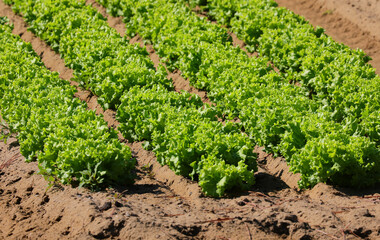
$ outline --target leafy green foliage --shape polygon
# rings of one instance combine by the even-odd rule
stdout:
[[[6,17],[1,17],[0,15],[0,25],[10,26],[8,27],[13,28],[13,26],[11,25],[9,25],[9,19]]]
[[[204,105],[194,96],[169,92],[171,86],[162,70],[155,72],[145,50],[138,47],[126,46],[128,42],[120,37],[106,25],[104,18],[93,9],[78,1],[14,1],[14,10],[22,13],[30,24],[33,31],[47,41],[64,56],[65,60],[75,71],[75,78],[98,95],[103,108],[118,108],[118,118],[121,123],[120,129],[129,140],[146,140],[146,147],[153,150],[162,164],[166,164],[177,173],[197,179],[206,193],[215,196],[222,196],[225,190],[249,187],[253,182],[252,143],[240,133],[241,126],[254,142],[265,146],[268,151],[285,156],[293,171],[302,173],[300,187],[309,187],[319,182],[331,181],[341,185],[347,183],[346,178],[351,177],[357,180],[349,181],[350,186],[361,187],[376,184],[380,160],[376,157],[379,147],[379,115],[380,103],[379,78],[367,63],[369,59],[361,50],[354,51],[326,36],[321,28],[314,29],[306,20],[283,8],[278,8],[273,0],[208,1],[120,0],[98,0],[111,14],[123,16],[127,27],[127,35],[132,37],[139,33],[146,41],[151,42],[170,70],[178,69],[195,87],[206,90],[210,99],[217,104],[215,108]],[[241,50],[233,46],[227,30],[209,22],[191,11],[183,2],[202,5],[212,18],[229,27],[246,42],[248,51],[258,51],[260,58],[250,58]],[[229,120],[239,116],[241,124],[227,124],[223,126],[216,121],[215,114]],[[279,68],[280,74],[267,65],[269,60]],[[360,174],[356,175],[350,166],[355,166]],[[372,179],[360,182],[360,176]],[[94,179],[103,173],[96,171]],[[314,146],[328,142],[320,148]]]
[[[17,12],[21,12],[30,26],[29,29],[38,36],[44,40],[55,50],[59,52],[65,61],[66,65],[74,70],[74,80],[78,82],[87,89],[91,90],[95,95],[99,96],[98,101],[103,108],[116,108],[120,103],[120,98],[123,92],[136,85],[143,86],[150,86],[159,83],[169,88],[172,88],[171,83],[165,76],[165,72],[161,71],[156,72],[146,50],[136,45],[131,45],[126,38],[121,38],[114,28],[109,27],[103,16],[90,6],[86,6],[84,1],[29,1],[15,0],[13,3],[13,9]]]
[[[219,196],[225,191],[231,189],[238,190],[242,189],[247,190],[250,185],[254,184],[254,179],[252,178],[252,174],[248,171],[247,167],[241,160],[236,167],[236,165],[231,165],[227,164],[222,160],[217,159],[214,155],[202,160],[199,165],[199,184],[202,188],[205,193],[209,195],[214,195]]]
[[[204,9],[208,11],[209,16],[226,25],[249,45],[246,49],[257,50],[261,56],[265,56],[278,68],[286,79],[300,83],[305,92],[310,92],[313,99],[322,105],[327,105],[334,121],[339,122],[358,120],[359,127],[366,130],[360,132],[363,137],[373,135],[373,130],[368,129],[366,117],[368,114],[372,116],[379,111],[380,93],[380,78],[375,74],[375,70],[367,63],[370,59],[362,50],[352,50],[348,47],[334,41],[324,33],[322,28],[314,28],[303,18],[284,8],[278,8],[274,1],[250,0],[229,1],[221,0],[210,0],[202,3]],[[372,139],[379,145],[378,139]],[[378,128],[372,125],[371,129]]]
[[[184,77],[188,78],[193,86],[207,90],[209,98],[216,103],[217,113],[229,119],[239,117],[246,132],[255,142],[266,147],[267,151],[284,155],[294,170],[306,175],[301,180],[300,185],[304,187],[313,185],[320,181],[332,181],[339,184],[345,173],[350,174],[349,165],[345,165],[327,177],[312,181],[306,177],[308,173],[292,160],[294,155],[310,151],[309,142],[317,143],[327,136],[336,133],[352,137],[367,138],[370,143],[378,147],[379,121],[378,115],[380,98],[379,77],[375,76],[373,69],[366,62],[370,59],[360,50],[354,51],[343,45],[335,42],[323,33],[323,29],[319,28],[314,29],[306,20],[283,8],[277,8],[277,4],[271,0],[241,0],[237,1],[213,0],[206,1],[120,0],[97,0],[113,14],[123,16],[127,26],[127,35],[132,36],[138,33],[153,44],[159,55],[163,58],[170,69],[178,68]],[[232,46],[227,30],[200,17],[186,7],[185,2],[192,6],[199,5],[208,12],[210,17],[227,26],[246,42],[248,51],[259,51],[261,58],[250,58],[241,50]],[[351,164],[363,168],[360,158],[350,158]],[[378,158],[368,158],[368,162],[375,166],[380,164]],[[280,69],[279,75],[268,65],[269,60]],[[326,169],[314,169],[309,166],[311,172],[322,174]],[[344,141],[339,141],[334,148],[344,148]],[[334,157],[321,157],[326,161],[335,162]],[[363,186],[373,184],[377,181],[364,181]],[[372,173],[376,173],[375,167],[364,170]],[[324,154],[320,151],[312,154]]]
[[[224,125],[216,119],[216,111],[203,103],[197,95],[191,95],[185,91],[181,94],[170,92],[160,86],[150,89],[134,88],[123,97],[117,116],[121,123],[119,129],[129,140],[145,140],[145,147],[155,152],[158,160],[162,165],[167,165],[177,174],[197,179],[205,194],[212,196],[223,196],[226,190],[241,189],[248,189],[254,182],[253,171],[257,171],[256,160],[256,154],[252,152],[253,148],[251,141],[241,132],[239,125],[228,122]],[[210,172],[214,177],[209,176],[204,172]],[[211,160],[213,168],[208,164]]]
[[[364,187],[374,185],[380,181],[380,167],[376,163],[380,161],[380,149],[366,137],[350,136],[336,132],[323,137],[308,141],[304,149],[292,156],[291,163],[291,169],[295,172],[301,173],[301,187],[309,187],[314,185],[319,182],[325,182],[329,180],[342,186]]]
[[[129,44],[125,38],[121,38],[112,28],[108,27],[104,18],[92,8],[77,0],[57,1],[25,1],[15,0],[13,10],[21,13],[30,25],[30,29],[48,43],[63,56],[67,65],[75,70],[75,79],[99,96],[98,102],[105,108],[111,107],[117,109],[117,118],[120,123],[120,130],[127,139],[134,141],[146,140],[145,146],[155,152],[160,163],[167,165],[177,173],[201,181],[200,174],[204,165],[199,163],[204,159],[212,158],[214,163],[224,165],[217,169],[218,176],[208,181],[208,185],[201,185],[206,194],[217,197],[223,196],[227,190],[240,189],[248,189],[254,182],[253,172],[257,168],[252,144],[248,137],[242,134],[238,124],[227,123],[224,127],[216,118],[217,112],[213,107],[203,104],[199,97],[185,92],[180,94],[171,90],[172,84],[166,77],[166,73],[162,65],[156,72],[145,49]],[[48,159],[52,156],[57,156],[57,150],[65,153],[58,156],[60,162],[46,165],[47,173],[54,173],[52,166],[58,165],[65,169],[73,158],[79,166],[88,155],[81,143],[77,144],[77,159],[64,151],[63,146],[47,142],[45,147],[49,150],[45,155],[41,155],[41,159]],[[109,173],[100,169],[97,164],[95,167],[81,172],[80,179],[97,181],[99,177]],[[191,63],[183,62],[183,66],[188,68],[189,75],[197,70],[197,56],[188,56],[195,60]],[[204,41],[211,43],[221,35],[227,41],[228,35],[225,31],[221,30]],[[105,158],[114,157],[105,149],[99,149],[105,152]],[[178,58],[178,53],[168,51],[172,54],[172,59]],[[63,175],[59,178],[70,180],[69,176]],[[190,11],[186,8],[181,8],[185,13]],[[193,30],[192,34],[196,35],[198,30]],[[97,143],[87,142],[91,146]],[[59,140],[61,135],[54,135]],[[204,27],[200,21],[199,28]],[[174,26],[173,31],[180,29]],[[37,146],[42,143],[35,141]],[[144,8],[137,10],[144,12]],[[190,26],[183,31],[190,30]],[[116,165],[114,171],[120,167]],[[122,13],[128,14],[128,10]],[[242,173],[240,177],[237,172]]]
[[[11,28],[5,25],[0,25],[0,93],[1,97],[0,102],[1,115],[7,123],[11,132],[18,133],[17,137],[20,143],[20,150],[28,162],[37,159],[40,172],[53,181],[56,177],[64,184],[78,183],[82,186],[90,187],[94,189],[109,184],[119,183],[123,184],[133,182],[134,176],[132,172],[135,162],[131,157],[130,149],[118,141],[117,133],[114,129],[109,129],[106,122],[92,111],[88,111],[85,104],[74,98],[75,89],[66,81],[59,78],[58,73],[47,70],[29,44],[24,42],[17,36],[12,35]]]

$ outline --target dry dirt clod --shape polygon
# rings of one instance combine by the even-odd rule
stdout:
[[[239,201],[238,200],[237,205],[241,206],[245,206],[246,204],[246,202],[244,201]]]

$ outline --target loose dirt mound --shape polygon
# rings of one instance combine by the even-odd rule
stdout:
[[[87,190],[57,185],[50,188],[42,176],[37,174],[38,168],[36,163],[26,163],[20,153],[16,139],[12,138],[5,144],[0,141],[0,239],[89,239],[93,238],[136,239],[300,239],[380,239],[380,188],[360,192],[347,189],[337,189],[322,183],[310,190],[302,192],[294,189],[296,176],[289,174],[283,160],[264,153],[258,149],[260,169],[256,176],[257,185],[248,192],[236,194],[225,199],[212,199],[202,197],[196,183],[175,175],[166,167],[161,167],[155,160],[154,154],[143,150],[140,143],[129,144],[138,162],[137,180],[134,186],[108,189],[102,192],[91,192]],[[60,72],[63,79],[69,80],[72,76],[72,72],[64,66],[64,62],[45,44],[26,30],[26,24],[0,1],[0,15],[10,17],[15,24],[14,33],[31,42],[34,48],[49,69]],[[89,108],[102,112],[96,103],[96,99],[87,92],[81,90],[76,96],[88,103]],[[123,28],[120,19],[109,18],[109,24],[122,32]],[[309,12],[315,5],[317,12],[321,11],[317,5],[308,4],[309,1],[299,1]],[[117,125],[111,111],[104,113],[111,126]],[[188,87],[182,78],[178,88]],[[155,58],[153,50],[149,50],[152,58]]]

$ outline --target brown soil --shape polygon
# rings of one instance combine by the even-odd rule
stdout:
[[[290,174],[282,158],[274,158],[258,149],[260,168],[256,175],[256,185],[248,192],[236,194],[224,199],[214,199],[202,197],[197,184],[175,174],[166,167],[158,164],[153,153],[143,150],[140,143],[127,143],[131,148],[138,162],[137,171],[138,178],[133,186],[108,189],[102,192],[91,192],[87,190],[58,185],[50,188],[42,176],[37,174],[38,168],[36,163],[26,163],[20,153],[16,138],[12,138],[5,144],[0,141],[0,239],[82,239],[103,238],[126,239],[307,239],[380,239],[380,187],[360,192],[348,189],[340,189],[320,183],[312,189],[302,192],[295,189],[298,176]],[[26,25],[20,17],[14,15],[10,8],[0,1],[0,16],[8,16],[15,24],[14,33],[22,36],[23,40],[31,42],[35,50],[49,69],[59,72],[62,78],[68,80],[72,77],[72,71],[64,66],[64,61],[44,43],[26,30]],[[110,126],[116,127],[118,123],[114,118],[115,113],[109,110],[104,113],[96,103],[96,98],[88,92],[80,90],[76,96],[88,103],[88,107],[104,115]],[[178,72],[171,75],[177,90],[185,89],[201,95],[206,102],[208,97],[191,88],[186,80]],[[124,26],[119,18],[109,18],[109,24],[123,34]],[[153,61],[158,65],[159,59],[152,48],[147,47]],[[132,41],[141,42],[138,37]],[[105,9],[99,9],[104,14]]]

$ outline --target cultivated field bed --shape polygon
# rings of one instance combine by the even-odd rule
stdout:
[[[155,154],[144,149],[140,138],[118,133],[118,141],[128,146],[137,163],[135,172],[137,176],[135,184],[106,188],[99,192],[93,192],[85,188],[80,189],[67,185],[56,184],[48,185],[43,176],[37,174],[38,168],[36,162],[26,163],[20,152],[20,143],[12,136],[6,143],[0,142],[0,225],[0,239],[36,238],[47,239],[81,239],[98,238],[133,239],[355,239],[380,239],[380,190],[378,186],[358,190],[321,183],[316,184],[304,178],[304,185],[314,187],[300,190],[298,185],[301,175],[291,173],[284,158],[268,154],[263,147],[246,145],[257,154],[258,169],[254,174],[256,184],[246,186],[249,179],[238,180],[244,191],[230,191],[227,183],[227,195],[223,195],[225,187],[210,188],[208,176],[199,179],[199,183],[175,174],[169,167],[160,165]],[[363,26],[373,24],[377,8],[368,8],[369,4],[376,6],[377,2],[359,1],[354,6],[348,1],[279,1],[279,5],[287,7],[309,20],[313,24],[322,26],[332,38],[353,48],[359,47],[374,59],[369,62],[375,67],[379,67],[379,33]],[[129,129],[117,120],[119,112],[108,108],[108,100],[117,106],[117,99],[106,100],[108,96],[97,97],[91,92],[80,88],[78,84],[79,75],[65,65],[65,60],[47,44],[28,30],[28,25],[21,16],[16,14],[0,0],[0,16],[7,16],[14,25],[13,34],[30,43],[48,69],[59,73],[60,78],[68,81],[79,91],[74,95],[98,114],[102,114],[110,129],[120,126],[124,129]],[[168,78],[154,77],[165,84],[173,82],[173,91],[185,90],[200,97],[195,104],[207,106],[216,100],[220,110],[228,116],[223,119],[210,120],[199,114],[200,118],[210,122],[205,129],[211,125],[216,129],[231,122],[239,122],[231,105],[222,106],[223,101],[208,96],[208,92],[191,86],[199,84],[187,80],[183,76],[191,77],[191,72],[176,70],[172,71],[170,62],[166,62],[168,69],[159,67],[159,63],[166,63],[155,51],[156,45],[138,34],[129,41],[146,47],[148,52],[147,59]],[[90,0],[86,2],[107,18],[107,23],[123,37],[127,30],[122,17],[111,16],[100,3]],[[233,44],[247,51],[247,45],[234,34],[229,32],[233,39]],[[245,144],[247,136],[232,131],[235,137]],[[189,171],[178,167],[177,172],[187,176]],[[201,16],[206,14],[199,5],[195,10]],[[213,152],[205,157],[213,162]],[[196,174],[202,175],[204,170],[201,166]],[[223,198],[211,198],[204,195],[223,196]],[[123,109],[135,111],[122,103]],[[248,166],[248,171],[254,170],[256,166]],[[258,53],[248,53],[253,59]],[[277,65],[276,59],[268,64]],[[274,68],[277,73],[284,69]],[[96,86],[96,81],[87,85]]]

